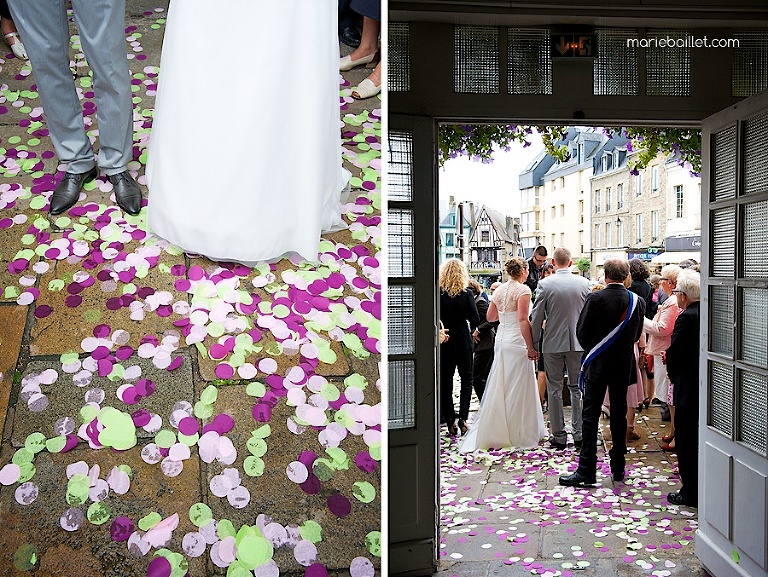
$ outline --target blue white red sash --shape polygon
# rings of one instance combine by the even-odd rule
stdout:
[[[638,299],[631,291],[628,291],[630,302],[627,311],[625,311],[625,316],[617,326],[586,354],[582,357],[582,361],[578,384],[580,390],[583,391],[583,382],[586,369],[591,362],[600,354],[606,350],[618,337],[630,319],[637,305]]]

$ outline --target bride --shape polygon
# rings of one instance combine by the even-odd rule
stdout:
[[[524,283],[528,275],[528,264],[524,259],[515,257],[509,260],[505,266],[510,279],[493,293],[486,317],[488,321],[500,320],[495,342],[494,358],[479,411],[460,447],[461,454],[483,449],[509,447],[527,449],[535,447],[548,433],[546,428],[538,395],[534,361],[539,357],[533,344],[529,319],[531,291]]]

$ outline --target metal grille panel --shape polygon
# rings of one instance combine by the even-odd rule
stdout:
[[[710,287],[709,293],[710,319],[710,350],[715,353],[721,354],[730,358],[733,356],[733,314],[734,310],[733,291],[732,286],[721,286],[715,285]]]
[[[736,212],[733,206],[712,211],[712,225],[711,262],[712,276],[734,278],[735,270]]]
[[[658,47],[658,41],[664,39],[664,45],[670,40],[676,43],[680,41],[684,42],[689,35],[688,31],[678,30],[653,30],[648,33],[647,38],[656,40],[656,45],[647,50],[646,71],[646,95],[675,96],[690,96],[690,48],[676,45],[672,47]]]
[[[414,216],[412,210],[388,210],[387,232],[389,276],[394,277],[414,277],[414,246],[413,242],[414,226]]]
[[[483,94],[499,92],[499,33],[496,27],[456,26],[454,34],[454,91],[458,93],[474,93]]]
[[[414,297],[414,286],[390,286],[388,290],[388,319],[387,323],[388,329],[387,337],[389,354],[413,354],[415,350]]]
[[[733,417],[734,397],[733,384],[733,367],[710,361],[708,382],[709,386],[709,425],[731,438],[733,432]]]
[[[768,291],[763,289],[749,288],[743,288],[742,294],[741,351],[740,358],[747,362],[763,368],[768,368],[768,349],[766,345],[768,341]]]
[[[638,95],[638,64],[637,47],[627,47],[627,38],[638,38],[638,31],[633,29],[619,29],[603,28],[597,30],[598,56],[594,63],[594,95]]]
[[[409,24],[400,22],[390,22],[388,28],[389,32],[388,43],[387,66],[387,74],[388,90],[391,92],[406,92],[410,91],[410,62],[409,39]]]
[[[768,278],[768,269],[765,262],[765,256],[768,250],[768,237],[765,232],[768,221],[768,200],[749,204],[744,207],[744,219],[743,232],[744,236],[743,263],[743,276],[751,278]]]
[[[765,140],[765,132],[768,128],[768,112],[752,117],[744,122],[744,194],[765,192],[768,188],[768,147]]]
[[[719,200],[727,198],[733,198],[736,193],[736,127],[733,126],[716,134],[714,138],[712,158],[713,158],[713,188],[710,197],[715,200]]]
[[[748,97],[759,93],[768,88],[768,37],[765,30],[743,30],[734,33],[733,37],[739,41],[739,47],[734,49],[732,77],[732,95],[738,97]]]
[[[520,29],[510,28],[508,32],[508,90],[510,94],[552,94],[552,60],[550,48],[550,31],[546,29]]]
[[[398,131],[390,131],[388,138],[387,190],[388,199],[392,201],[413,201],[413,166],[412,137],[410,133]]]
[[[389,429],[415,428],[415,362],[410,360],[394,360],[388,362],[388,379],[389,393],[387,401],[388,405],[388,425]]]
[[[740,372],[740,388],[739,397],[740,417],[738,431],[738,440],[762,454],[766,455],[766,429],[768,421],[768,377],[746,372]]]

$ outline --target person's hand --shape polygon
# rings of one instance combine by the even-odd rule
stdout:
[[[639,356],[639,368],[645,368],[647,360],[646,355],[641,352]]]
[[[473,341],[476,343],[479,343],[481,339],[480,336],[480,335],[477,329],[476,328],[472,334]]]
[[[535,350],[537,349],[530,347],[532,348],[528,348],[528,357],[530,360],[537,361],[539,357],[539,352]]]
[[[666,351],[663,351],[661,355],[662,364],[666,365],[667,364]]]
[[[448,332],[449,330],[445,328],[441,328],[439,332],[439,344],[443,344],[449,340],[449,336]]]

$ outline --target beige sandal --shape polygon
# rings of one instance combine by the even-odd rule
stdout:
[[[26,60],[28,57],[27,53],[18,33],[19,32],[10,32],[12,33],[4,34],[4,38],[6,42],[11,49],[14,55],[18,58]]]
[[[359,100],[373,97],[381,92],[381,85],[376,86],[370,78],[367,78],[362,81],[352,93],[352,97]]]

